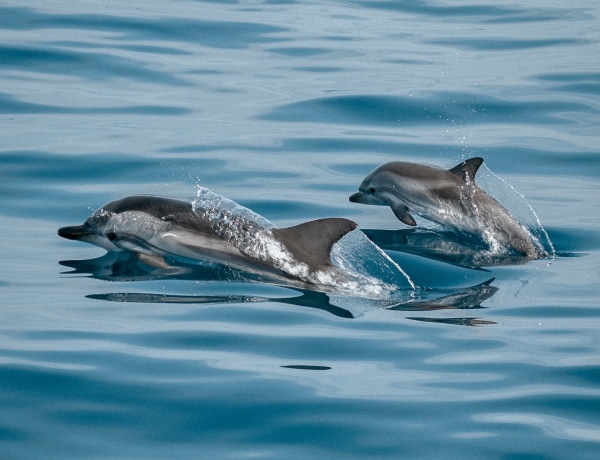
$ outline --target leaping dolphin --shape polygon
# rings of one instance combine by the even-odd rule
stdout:
[[[347,219],[337,218],[315,220],[287,228],[269,228],[259,216],[229,200],[207,191],[214,198],[216,205],[204,207],[198,204],[157,196],[131,196],[110,202],[94,212],[82,225],[59,228],[58,235],[68,239],[89,242],[110,251],[129,251],[135,253],[142,261],[154,266],[166,266],[163,256],[175,256],[189,259],[214,261],[237,268],[264,273],[315,284],[319,283],[322,276],[334,278],[340,274],[330,260],[331,247],[346,234],[357,228],[357,224]],[[231,203],[248,212],[236,214],[232,208],[221,209],[217,206],[225,201]]]
[[[514,219],[504,207],[475,184],[475,174],[483,162],[483,158],[475,157],[467,160],[448,170],[426,165],[407,162],[392,162],[381,165],[367,175],[360,185],[358,192],[350,196],[349,201],[358,203],[390,206],[396,217],[408,226],[417,226],[411,212],[453,230],[479,236],[492,247],[497,244],[510,248],[534,260],[547,255],[543,249],[534,243],[532,237],[524,227]]]

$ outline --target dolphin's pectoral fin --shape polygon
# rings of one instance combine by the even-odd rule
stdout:
[[[312,270],[332,266],[330,256],[332,246],[345,235],[358,227],[356,223],[350,220],[341,218],[330,218],[311,221],[296,226],[279,229],[275,228],[271,230],[273,234],[286,248],[298,262],[306,263]]]
[[[134,235],[126,234],[115,235],[113,232],[112,236],[108,236],[109,240],[120,249],[134,253],[138,258],[139,260],[147,265],[158,268],[174,268],[169,264],[167,263],[163,256],[159,254],[146,242]]]
[[[167,263],[163,257],[159,255],[155,254],[151,254],[140,252],[134,252],[140,261],[147,265],[158,268],[168,269],[175,268]]]
[[[474,182],[475,175],[484,160],[480,157],[475,157],[465,160],[465,161],[450,169],[448,171],[456,175],[462,179],[466,182]]]
[[[399,220],[407,225],[412,226],[416,226],[417,224],[413,217],[409,212],[407,206],[397,203],[399,204],[390,204],[391,208],[395,215]]]

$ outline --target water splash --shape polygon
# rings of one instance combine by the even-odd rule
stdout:
[[[354,230],[346,235],[335,244],[332,249],[331,258],[335,266],[356,278],[372,279],[374,284],[380,284],[382,281],[392,287],[397,286],[399,282],[398,276],[400,273],[413,291],[416,287],[410,276],[379,247],[366,237],[364,233],[359,230]]]
[[[318,286],[363,297],[390,298],[395,292],[408,287],[414,289],[415,285],[406,273],[379,248],[358,230],[351,231],[334,244],[331,253],[332,268],[312,271],[307,264],[297,261],[281,242],[276,239],[271,230],[275,227],[273,223],[249,209],[242,206],[203,187],[198,186],[196,197],[192,203],[193,211],[209,223],[213,232],[230,243],[243,254],[258,261],[265,262],[289,276]]]
[[[478,178],[478,183],[480,187],[493,196],[510,211],[511,215],[519,222],[530,235],[532,240],[539,250],[546,252],[550,255],[550,264],[555,259],[556,255],[555,248],[547,232],[541,222],[538,215],[522,193],[518,191],[515,187],[489,169],[484,162],[484,169],[479,171]]]

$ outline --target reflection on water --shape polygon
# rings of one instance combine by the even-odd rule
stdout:
[[[513,251],[498,252],[489,250],[483,242],[475,238],[457,234],[450,231],[427,229],[410,229],[396,230],[362,230],[376,245],[386,250],[409,253],[467,268],[476,268],[489,266],[512,265],[525,264],[531,260],[526,255]]]
[[[477,318],[438,318],[416,317],[406,317],[409,319],[419,321],[436,323],[452,325],[475,326],[479,326],[491,324],[496,324],[496,322],[484,320]]]
[[[382,309],[398,311],[431,311],[453,309],[482,309],[481,303],[490,298],[498,291],[497,287],[491,285],[493,278],[485,282],[467,288],[441,289],[423,289],[399,291],[395,298],[383,300],[334,295],[330,293],[283,285],[296,294],[288,297],[275,297],[232,294],[210,295],[191,295],[139,292],[88,293],[87,298],[114,302],[176,304],[218,304],[266,302],[299,306],[320,309],[342,318],[356,318],[371,310]],[[85,260],[75,260],[61,261],[62,265],[73,269],[63,274],[72,275],[89,275],[93,278],[110,281],[125,282],[175,279],[192,281],[253,282],[269,282],[256,275],[218,264],[191,265],[173,261],[173,266],[165,268],[147,265],[130,252],[109,252],[101,257]],[[466,325],[495,324],[473,318],[466,318],[446,320],[427,317],[423,320]]]
[[[58,262],[62,265],[74,269],[66,273],[73,275],[78,274],[88,274],[97,279],[112,281],[139,281],[163,279],[175,279],[217,281],[235,281],[242,278],[248,280],[256,276],[222,264],[191,264],[177,263],[171,259],[163,266],[148,265],[140,260],[134,253],[125,251],[111,251],[98,258],[82,260],[67,260]]]
[[[451,308],[460,309],[475,309],[486,308],[481,306],[482,302],[492,297],[498,291],[497,287],[490,285],[494,280],[493,278],[485,282],[471,287],[454,289],[449,293],[443,296],[431,299],[417,300],[413,302],[403,303],[390,308],[391,310],[414,311],[426,311],[447,309]]]

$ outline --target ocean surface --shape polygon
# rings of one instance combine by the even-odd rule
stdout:
[[[332,1],[8,1],[0,6],[0,459],[400,458],[413,459],[597,459],[600,451],[600,10],[598,1]],[[130,254],[107,253],[98,247],[59,238],[58,227],[81,224],[92,212],[111,200],[134,194],[157,194],[192,201],[200,185],[241,204],[281,228],[328,216],[353,219],[409,276],[416,287],[401,286],[405,299],[392,305],[368,297],[304,289],[199,269],[177,276],[145,265]],[[472,156],[483,156],[489,191],[515,213],[535,214],[550,238],[548,259],[474,269],[457,258],[442,260],[409,250],[410,231],[386,208],[348,202],[365,175],[384,162],[401,160],[450,168]]]

